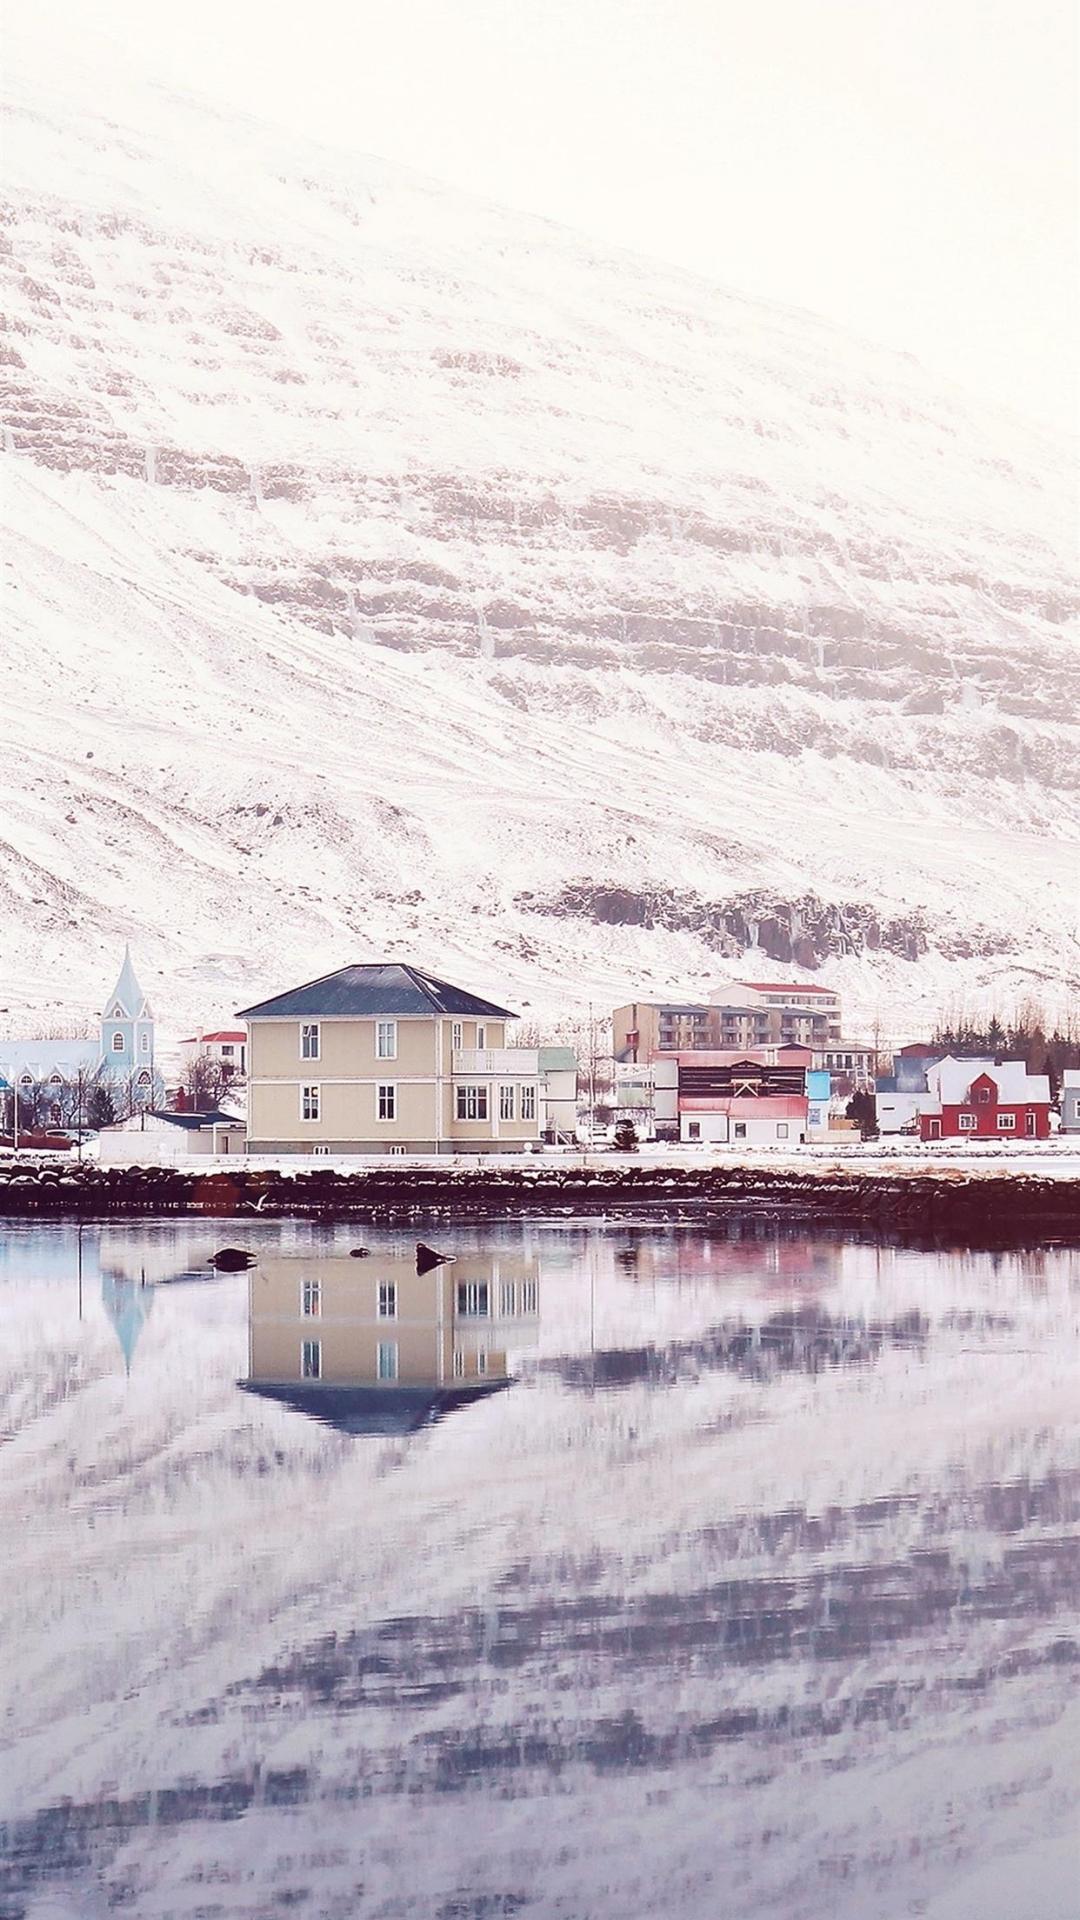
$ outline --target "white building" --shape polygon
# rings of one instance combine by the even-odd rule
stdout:
[[[244,1153],[246,1140],[246,1124],[235,1116],[217,1110],[203,1113],[162,1111],[142,1112],[117,1125],[102,1129],[98,1142],[98,1160],[105,1165],[178,1165],[191,1158]]]

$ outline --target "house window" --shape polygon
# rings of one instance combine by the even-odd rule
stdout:
[[[231,1058],[234,1053],[234,1046],[231,1044],[223,1043],[221,1046],[221,1054],[223,1058]],[[147,1043],[146,1036],[144,1036],[143,1044],[145,1048]]]
[[[408,1148],[405,1143],[389,1143],[387,1150],[389,1155],[394,1156],[403,1156],[407,1154]]]
[[[977,1089],[976,1093],[976,1097],[979,1104],[988,1105],[991,1103],[991,1090],[985,1086]]]
[[[321,1282],[317,1279],[305,1279],[301,1281],[300,1294],[300,1309],[302,1317],[316,1317],[321,1315]]]
[[[320,1379],[322,1375],[321,1354],[321,1341],[303,1341],[301,1345],[300,1368],[302,1379]]]
[[[776,1132],[777,1139],[787,1139],[789,1136],[789,1128],[788,1123],[777,1123]]]
[[[484,1050],[486,1047],[486,1027],[478,1023],[476,1030],[476,1046],[478,1050]]]
[[[487,1317],[489,1313],[489,1287],[487,1282],[472,1281],[457,1283],[457,1314],[463,1317]]]
[[[380,1059],[395,1059],[397,1055],[397,1024],[395,1020],[378,1020],[376,1024],[376,1057]]]
[[[456,1090],[456,1112],[458,1120],[488,1120],[488,1087],[477,1085],[459,1085]]]
[[[736,1139],[746,1139],[747,1135],[747,1122],[735,1121],[733,1129],[733,1137]]]
[[[148,1053],[150,1044],[149,1035],[145,1032],[141,1035],[140,1042],[140,1048],[143,1053]],[[223,1051],[231,1051],[231,1049],[223,1049]]]
[[[461,1349],[455,1349],[453,1355],[453,1373],[455,1378],[462,1378],[464,1375],[464,1355]]]
[[[701,1126],[700,1121],[689,1121],[687,1125],[687,1139],[693,1141],[698,1141],[701,1137]]]
[[[302,1085],[301,1090],[301,1117],[303,1121],[316,1122],[320,1119],[320,1098],[321,1090],[318,1085]]]
[[[500,1314],[504,1317],[511,1317],[515,1314],[516,1298],[516,1289],[514,1283],[507,1283],[503,1282],[500,1289]]]
[[[397,1318],[397,1285],[393,1282],[379,1281],[377,1292],[377,1313],[379,1318]]]
[[[973,1113],[967,1112],[960,1112],[958,1115],[958,1124],[959,1130],[968,1132],[976,1130],[977,1124],[977,1118]]]
[[[111,1046],[113,1052],[123,1052],[124,1048],[124,1037],[121,1031],[115,1031],[112,1036]]]
[[[521,1086],[520,1093],[520,1116],[523,1121],[535,1121],[537,1109],[536,1100],[537,1090],[535,1084],[526,1084]]]
[[[1000,1131],[1015,1131],[1016,1127],[1016,1118],[1015,1113],[1009,1112],[999,1112],[997,1116],[997,1126]]]
[[[320,1029],[318,1023],[302,1023],[301,1028],[301,1058],[314,1060],[320,1058]]]
[[[398,1377],[398,1346],[396,1342],[379,1342],[377,1349],[377,1378],[381,1381],[395,1381]]]
[[[478,1375],[483,1376],[487,1374],[487,1365],[488,1357],[486,1351],[480,1350],[477,1354],[477,1371]]]
[[[396,1106],[396,1085],[392,1083],[380,1083],[377,1087],[377,1117],[379,1121],[395,1121],[397,1117]]]
[[[530,1315],[537,1313],[537,1283],[533,1280],[522,1282],[521,1293],[521,1313]]]
[[[451,1039],[452,1049],[459,1050],[463,1047],[463,1023],[455,1020],[452,1024]]]
[[[513,1084],[502,1084],[499,1089],[499,1120],[514,1122],[516,1109],[515,1094],[515,1088]]]
[[[329,1157],[331,1153],[330,1145],[317,1143],[313,1145],[312,1151],[314,1156],[323,1157]]]

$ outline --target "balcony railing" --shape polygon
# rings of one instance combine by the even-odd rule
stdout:
[[[539,1058],[537,1049],[514,1049],[504,1048],[484,1049],[454,1049],[452,1057],[452,1070],[455,1075],[495,1075],[524,1080],[537,1078],[539,1073]]]

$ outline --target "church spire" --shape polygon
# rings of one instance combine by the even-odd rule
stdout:
[[[115,1016],[113,1011],[118,1009],[121,1016],[132,1020],[149,1016],[149,1010],[144,993],[139,984],[131,959],[129,946],[125,945],[123,962],[116,986],[108,1004],[111,1018]]]

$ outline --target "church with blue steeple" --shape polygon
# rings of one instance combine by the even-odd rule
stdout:
[[[119,976],[102,1012],[97,1036],[89,1039],[63,1038],[20,1038],[0,1041],[0,1102],[17,1088],[21,1101],[32,1101],[43,1109],[43,1117],[58,1124],[68,1105],[71,1088],[93,1082],[109,1088],[118,1112],[154,1107],[159,1090],[155,1062],[154,1018],[150,1004],[138,980],[129,951],[126,947]]]

